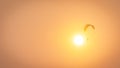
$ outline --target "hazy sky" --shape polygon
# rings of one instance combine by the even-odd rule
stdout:
[[[1,36],[0,43],[1,53],[0,63],[1,68],[51,68],[84,68],[120,68],[120,44],[119,40],[120,36],[120,22],[119,24],[120,18],[120,4],[119,6],[120,2],[119,0],[113,0],[107,1],[103,0],[95,1],[73,1],[63,1],[59,0],[55,1],[23,1],[17,1],[19,0],[13,1],[5,0],[3,1],[1,0],[0,5],[1,12],[0,33],[1,31],[0,38]],[[95,31],[91,30],[89,31],[90,33],[88,34],[90,39],[83,47],[75,47],[75,46],[72,41],[72,37],[76,34],[82,33],[83,28],[85,24],[87,24],[88,23],[92,24],[94,25],[96,29]]]

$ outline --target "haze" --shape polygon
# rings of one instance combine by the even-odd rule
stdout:
[[[91,1],[87,0],[83,1],[59,1],[61,0],[53,1],[46,1],[48,0],[42,1],[17,1],[19,0],[13,1],[6,0],[2,1],[0,6],[1,10],[0,22],[1,26],[0,29],[1,32],[0,37],[1,42],[0,43],[0,58],[0,64],[1,68],[120,68],[120,48],[119,50],[120,44],[119,40],[120,36],[120,22],[119,24],[120,18],[120,4],[119,6],[120,1],[118,0],[113,0],[107,1],[103,0],[97,1]],[[75,46],[72,42],[72,37],[76,34],[82,33],[84,25],[88,23],[92,24],[95,26],[96,30],[89,30],[87,34],[90,39],[90,41],[86,43],[83,47],[75,47]]]

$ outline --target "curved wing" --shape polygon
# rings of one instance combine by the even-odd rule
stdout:
[[[87,27],[92,27],[95,31],[95,29],[94,25],[90,24],[86,24],[84,28],[84,32],[85,31],[89,28]]]

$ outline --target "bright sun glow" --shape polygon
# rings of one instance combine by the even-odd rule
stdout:
[[[83,45],[85,41],[83,36],[81,35],[76,35],[73,40],[74,44],[78,46],[82,46]]]

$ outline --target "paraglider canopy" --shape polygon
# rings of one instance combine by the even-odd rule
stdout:
[[[88,28],[88,27],[92,27],[95,31],[95,29],[94,25],[90,24],[86,24],[84,28],[84,32],[86,32]]]

